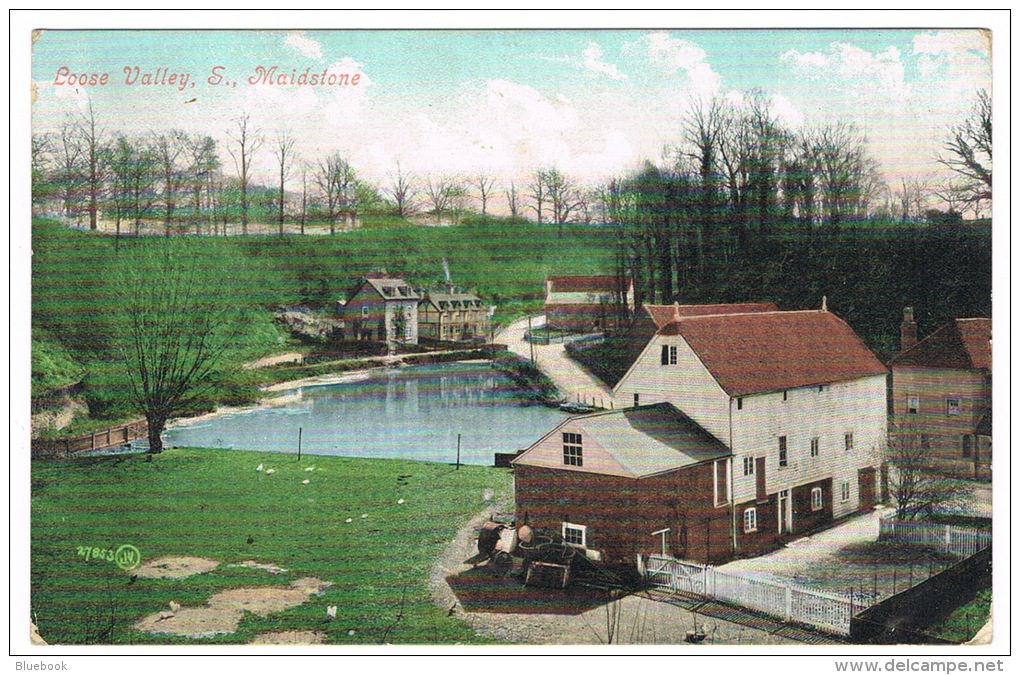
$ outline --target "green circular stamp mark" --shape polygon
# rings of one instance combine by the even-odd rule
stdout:
[[[125,570],[129,570],[139,565],[140,561],[140,551],[133,545],[126,544],[120,546],[117,550],[114,556],[114,561],[118,567]]]

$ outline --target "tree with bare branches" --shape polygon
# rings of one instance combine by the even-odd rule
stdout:
[[[390,175],[390,183],[388,191],[393,201],[395,215],[405,218],[408,218],[418,211],[417,199],[419,194],[416,180],[413,174],[404,173],[398,161],[395,175]]]
[[[251,165],[254,154],[261,148],[263,141],[260,131],[252,126],[249,113],[244,113],[236,122],[236,129],[228,131],[228,135],[237,147],[228,146],[228,150],[233,158],[240,182],[242,217],[242,233],[247,235],[248,223],[248,187],[250,180]]]
[[[339,218],[353,216],[356,208],[356,172],[349,162],[339,152],[334,152],[324,160],[320,160],[315,179],[318,186],[326,200],[327,214],[330,225],[330,234],[335,234],[336,223]]]
[[[888,458],[890,469],[890,490],[895,503],[897,520],[923,519],[937,514],[958,511],[965,507],[971,495],[971,490],[965,482],[939,472],[933,465],[933,457],[929,439],[917,426],[907,425],[890,427]]]
[[[293,148],[296,140],[285,130],[277,137],[274,151],[279,167],[278,223],[279,227],[279,235],[283,236],[284,228],[285,200],[285,182],[289,175],[291,168],[290,164],[293,160]]]
[[[520,205],[519,204],[519,194],[515,184],[511,182],[510,187],[505,190],[511,217],[515,218],[519,216]]]
[[[164,233],[169,236],[177,203],[177,196],[184,184],[186,175],[182,161],[189,144],[187,135],[183,132],[178,130],[171,130],[167,133],[154,135],[152,145],[161,174],[162,192],[162,198],[164,209]]]
[[[442,222],[443,215],[457,209],[464,195],[464,189],[456,178],[446,177],[434,178],[430,176],[426,180],[424,191],[439,224]]]
[[[951,134],[944,147],[944,153],[938,156],[938,161],[961,177],[969,187],[968,201],[973,202],[988,201],[992,200],[992,101],[988,90],[980,90],[977,95],[977,100],[968,119],[951,129]]]
[[[98,209],[103,197],[103,193],[105,186],[105,165],[102,160],[106,149],[103,129],[98,125],[93,105],[90,100],[87,112],[83,114],[79,124],[86,170],[85,175],[85,187],[87,198],[87,208],[89,215],[89,226],[91,230],[96,230],[98,226]]]
[[[474,178],[474,187],[477,189],[482,208],[481,213],[483,216],[487,215],[487,203],[490,196],[495,185],[495,179],[488,175],[481,173]]]

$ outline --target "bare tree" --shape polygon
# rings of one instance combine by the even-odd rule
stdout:
[[[83,175],[84,171],[82,160],[83,152],[82,144],[76,121],[69,116],[61,126],[58,150],[59,156],[58,160],[57,179],[64,215],[69,218],[78,215],[81,187],[84,181]]]
[[[533,175],[532,180],[528,187],[530,192],[530,196],[534,203],[527,205],[535,211],[538,224],[543,222],[543,211],[544,205],[548,199],[547,186],[547,171],[539,169]]]
[[[279,168],[279,186],[278,211],[279,235],[283,236],[285,207],[285,182],[289,175],[290,167],[289,161],[293,161],[292,153],[295,140],[290,136],[289,132],[284,131],[277,137],[274,152],[278,162]]]
[[[102,199],[105,182],[103,159],[104,151],[104,131],[98,126],[92,102],[90,100],[87,111],[82,117],[79,123],[86,171],[85,176],[85,186],[87,198],[87,208],[89,215],[89,225],[91,230],[97,230],[98,208]]]
[[[236,145],[236,149],[232,146],[228,146],[228,150],[233,158],[240,181],[242,218],[242,233],[246,235],[248,227],[248,199],[247,192],[250,179],[251,164],[254,153],[260,149],[263,141],[259,130],[252,128],[249,114],[245,113],[236,122],[236,130],[228,131],[228,135]]]
[[[430,175],[426,180],[424,191],[439,224],[441,224],[443,215],[455,210],[459,206],[464,194],[463,188],[455,178],[443,177],[433,179]]]
[[[977,95],[978,99],[971,112],[971,117],[951,130],[951,135],[944,147],[945,153],[938,155],[938,161],[964,179],[970,190],[968,201],[988,201],[992,199],[992,102],[988,90],[980,90]]]
[[[54,149],[53,137],[48,134],[33,134],[31,141],[32,198],[33,204],[38,204],[43,202],[50,196],[52,188],[53,155]]]
[[[419,193],[415,178],[412,174],[405,174],[402,170],[399,162],[397,162],[396,175],[390,175],[390,183],[388,191],[393,201],[395,214],[404,218],[408,218],[418,210],[417,198]]]
[[[570,217],[582,204],[581,191],[570,179],[557,169],[553,168],[544,172],[544,177],[546,197],[552,208],[553,216],[553,222],[559,225],[566,223]]]
[[[324,161],[320,160],[315,179],[326,200],[327,214],[330,224],[330,233],[335,234],[336,223],[339,218],[353,215],[356,204],[355,192],[356,182],[356,172],[347,160],[339,153],[332,153]]]
[[[192,138],[188,146],[190,163],[189,172],[190,187],[192,192],[196,234],[200,234],[203,199],[203,194],[208,195],[208,190],[213,173],[219,168],[219,160],[217,154],[215,141],[211,136],[199,137]]]
[[[487,216],[487,203],[495,184],[495,179],[483,173],[475,176],[474,185],[478,191],[482,209],[481,214]]]
[[[515,218],[519,216],[519,196],[517,188],[513,182],[511,182],[510,187],[506,189],[506,195],[510,212],[510,216]]]
[[[971,185],[957,179],[944,179],[931,187],[931,192],[933,196],[945,202],[950,212],[962,212],[964,206],[969,202],[972,195]]]
[[[121,268],[118,286],[126,319],[118,336],[120,347],[137,404],[144,414],[148,428],[149,453],[162,452],[161,435],[169,419],[187,409],[215,384],[215,373],[228,351],[236,342],[237,333],[244,322],[233,318],[231,306],[208,292],[200,276],[201,265],[194,264],[199,252],[183,255],[179,244],[172,248],[159,240],[143,244]]]
[[[938,472],[933,465],[932,453],[929,440],[919,429],[911,426],[891,427],[889,438],[890,490],[896,505],[896,515],[899,520],[922,519],[940,513],[957,511],[965,507],[972,492],[965,482]]]
[[[153,139],[153,149],[162,175],[162,196],[164,208],[164,220],[165,234],[169,236],[177,202],[177,196],[185,181],[185,172],[180,159],[185,153],[189,144],[188,137],[184,132],[177,130],[172,130],[167,133],[155,135]]]

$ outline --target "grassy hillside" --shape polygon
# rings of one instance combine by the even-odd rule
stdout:
[[[35,463],[32,468],[31,606],[41,635],[51,644],[116,643],[244,643],[269,630],[322,630],[330,643],[347,644],[476,642],[470,628],[431,602],[427,585],[430,567],[461,525],[488,506],[483,493],[491,489],[497,498],[510,494],[511,480],[508,470],[404,461],[307,456],[299,463],[293,455],[175,448],[147,462],[141,457]],[[283,586],[308,575],[333,583],[321,598],[313,596],[301,606],[261,618],[247,613],[236,634],[201,640],[155,636],[132,629],[135,621],[167,608],[171,600],[185,607],[202,607],[213,594],[226,589],[257,586]],[[163,556],[195,556],[219,561],[218,569],[185,579],[136,579],[110,561],[79,557],[77,547],[117,548],[124,543],[137,547],[144,563]],[[251,560],[287,569],[280,575],[226,565]],[[328,620],[326,609],[333,604],[338,607],[336,620]],[[276,470],[272,476],[254,469],[260,464]]]

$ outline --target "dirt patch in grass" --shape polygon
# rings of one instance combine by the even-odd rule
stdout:
[[[134,625],[137,630],[156,635],[166,635],[196,638],[208,638],[236,632],[239,623],[246,610],[264,618],[270,614],[299,606],[308,600],[310,595],[319,595],[332,584],[312,577],[295,580],[289,587],[265,587],[228,589],[212,596],[205,607],[183,608],[176,611],[162,611],[143,618]]]
[[[219,561],[195,557],[161,557],[148,562],[135,569],[133,573],[142,578],[160,578],[181,579],[213,570],[219,565]]]
[[[324,644],[326,641],[326,634],[321,631],[278,631],[274,632],[264,633],[256,637],[250,644],[257,645],[311,645]]]
[[[228,564],[227,568],[235,568],[237,567],[263,570],[275,575],[288,571],[287,569],[278,567],[277,565],[259,563],[255,561],[242,561],[244,562],[233,564]]]

